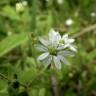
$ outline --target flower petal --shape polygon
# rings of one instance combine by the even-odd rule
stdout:
[[[49,54],[48,52],[41,54],[38,58],[39,61],[41,61],[45,59]]]
[[[62,39],[64,40],[65,44],[70,44],[74,42],[75,40],[76,39],[68,38],[68,34],[64,34],[66,35],[63,35]]]
[[[49,33],[49,39],[50,43],[55,44],[53,43],[58,43],[61,38],[60,34],[58,33],[60,32],[57,32],[52,29],[51,29]]]
[[[58,52],[59,51],[65,49],[67,47],[65,45],[61,45],[57,47]]]
[[[59,51],[58,54],[59,55],[66,57],[70,56],[69,57],[75,56],[74,55],[74,53],[70,51],[65,51],[67,50],[63,51]]]
[[[47,52],[48,51],[47,47],[44,46],[40,44],[36,45],[35,46],[35,47],[38,51],[43,52]]]
[[[53,60],[55,65],[57,69],[61,69],[61,63],[59,59],[60,58],[58,58],[55,56],[54,55]]]
[[[64,64],[68,64],[69,65],[70,64],[64,56],[58,55],[58,57]]]
[[[75,52],[77,52],[76,46],[75,45],[71,45],[69,46],[70,50],[71,50]]]
[[[63,35],[62,39],[65,40],[69,39],[68,38],[68,34],[64,34],[66,35]]]
[[[69,43],[73,43],[75,40],[76,39],[69,39]]]
[[[61,36],[59,32],[58,31],[56,37],[55,37],[57,42],[59,42],[61,40]]]
[[[40,38],[39,39],[39,40],[44,46],[48,46],[49,44],[48,40],[46,39],[47,40]]]
[[[51,64],[52,60],[52,56],[50,54],[47,58],[42,61],[43,64],[47,66],[50,64]]]

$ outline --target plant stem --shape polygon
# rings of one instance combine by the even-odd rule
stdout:
[[[52,91],[53,91],[53,96],[60,96],[59,84],[58,81],[55,75],[53,74],[51,75],[50,80],[51,80],[51,84],[52,84]],[[51,64],[50,68],[53,70],[54,70],[54,66]],[[53,72],[54,73],[54,72]]]
[[[1,73],[0,72],[0,77],[3,78],[8,81],[12,81],[11,80]]]
[[[51,80],[52,88],[54,96],[60,96],[59,88],[57,79],[56,78],[53,74],[51,77]]]
[[[0,72],[0,77],[8,81],[8,82],[12,82],[14,80],[10,79],[1,73]],[[21,83],[20,84],[20,85],[26,88],[27,88],[27,86]]]
[[[96,24],[92,24],[94,25],[91,25],[83,29],[77,33],[73,35],[73,38],[77,38],[81,36],[86,33],[91,32],[94,30],[96,30]]]

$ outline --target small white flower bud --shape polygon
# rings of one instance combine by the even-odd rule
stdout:
[[[23,7],[22,3],[16,3],[16,10],[17,12],[21,12],[24,11],[24,5]]]
[[[26,1],[22,1],[22,5],[24,6],[27,6],[28,4],[28,2]]]
[[[7,33],[8,36],[11,36],[12,34],[11,30],[10,32],[9,30]]]
[[[92,16],[90,17],[95,17],[96,15],[95,11],[94,13],[93,11],[90,15]]]
[[[70,73],[68,74],[70,78],[73,77],[74,74],[72,73]]]
[[[69,18],[70,19],[67,19],[65,23],[67,26],[71,26],[73,24],[73,20]]]
[[[62,4],[63,2],[63,0],[57,0],[57,2],[58,4]]]

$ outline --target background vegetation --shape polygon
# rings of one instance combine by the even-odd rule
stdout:
[[[96,41],[96,0],[26,0],[26,2],[22,0],[0,0],[0,96],[8,96],[8,92],[10,93],[10,90],[8,91],[8,88],[13,86],[18,87],[18,83],[16,78],[18,75],[18,80],[20,83],[22,87],[20,87],[20,92],[24,91],[25,92],[30,94],[30,96],[53,96],[52,91],[52,86],[49,78],[53,72],[56,76],[59,83],[59,87],[61,96],[96,96]],[[71,64],[70,66],[62,65],[62,69],[60,70],[50,70],[46,69],[45,71],[43,64],[42,64],[36,60],[37,57],[39,53],[37,51],[34,47],[34,44],[38,41],[38,37],[43,36],[47,34],[51,28],[53,28],[57,30],[62,34],[68,33],[70,35],[76,39],[76,44],[78,48],[78,51],[74,58],[73,58],[69,60]],[[9,82],[13,82],[16,81],[16,85],[11,86]],[[67,24],[68,20],[72,20],[72,24]],[[17,87],[16,90],[11,91],[11,93],[18,92]],[[22,3],[21,7],[17,5],[17,8],[16,5],[17,3]],[[31,86],[27,88],[23,88],[27,86],[27,84]],[[16,95],[15,95],[9,94],[9,96],[18,96]],[[27,96],[28,94],[26,95],[22,95],[22,94],[19,96]]]

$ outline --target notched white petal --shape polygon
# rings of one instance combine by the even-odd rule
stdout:
[[[68,38],[68,34],[64,34],[66,35],[63,35],[62,39],[67,39]]]
[[[74,39],[69,39],[69,42],[72,43],[76,40]]]
[[[70,64],[66,58],[64,56],[58,55],[58,58],[65,64],[69,65]]]
[[[55,56],[54,55],[53,59],[55,66],[57,69],[61,69],[61,63],[59,59],[60,58],[58,58]]]
[[[70,57],[74,56],[74,52],[68,51],[59,51],[58,54],[59,55],[66,57]]]
[[[52,43],[58,43],[61,38],[60,34],[59,33],[59,32],[54,31],[56,30],[51,29],[49,33],[49,39],[50,43],[54,44]]]
[[[66,46],[62,44],[63,45],[58,46],[57,49],[58,51],[62,50],[66,48]]]
[[[56,37],[55,37],[57,42],[59,42],[61,40],[61,36],[59,32],[58,31]]]
[[[38,58],[39,61],[41,61],[45,59],[45,57],[46,59],[49,54],[48,52],[45,53],[41,54]]]
[[[45,46],[48,46],[49,44],[49,43],[47,39],[39,38],[39,40],[41,43],[42,44]]]
[[[47,52],[48,51],[47,47],[44,46],[40,44],[36,45],[35,46],[35,47],[38,51],[43,52]]]
[[[49,56],[42,61],[42,62],[45,66],[49,66],[47,65],[51,64],[52,60],[52,56],[49,55]]]
[[[70,50],[71,50],[75,52],[77,52],[77,49],[75,45],[71,45],[69,46]]]
[[[64,34],[66,35],[63,35],[62,39],[64,40],[65,44],[70,44],[74,42],[76,40],[72,38],[68,38],[68,34]]]

